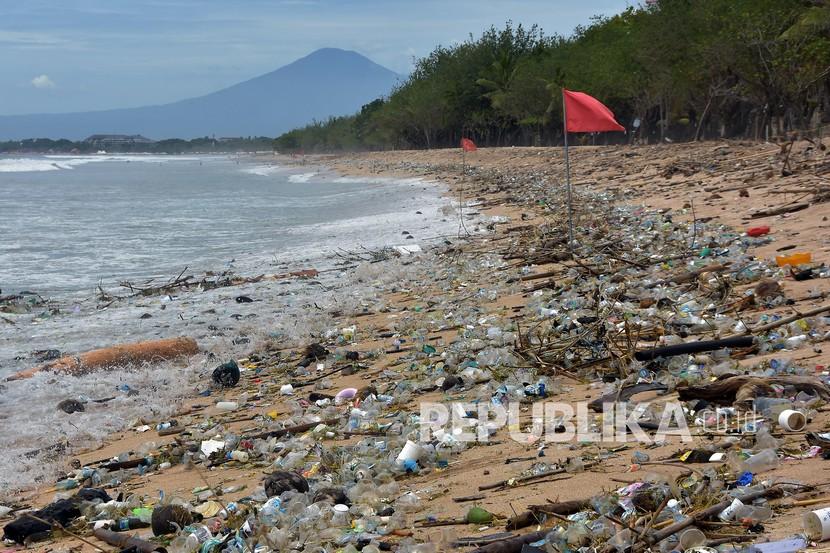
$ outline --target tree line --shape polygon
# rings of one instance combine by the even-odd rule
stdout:
[[[415,60],[413,73],[387,96],[365,104],[357,114],[320,121],[278,136],[274,145],[279,151],[321,151],[453,147],[465,136],[484,146],[560,144],[562,139],[562,87],[587,92],[607,104],[629,132],[598,137],[582,136],[582,140],[655,142],[666,140],[694,140],[717,137],[772,138],[794,130],[807,131],[817,128],[830,117],[830,0],[651,0],[611,17],[594,17],[589,24],[577,27],[570,37],[548,36],[537,25],[528,28],[508,22],[502,29],[491,27],[476,38],[471,35],[464,43],[436,47],[428,56]]]

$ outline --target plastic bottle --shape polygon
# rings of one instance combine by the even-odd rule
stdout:
[[[212,533],[206,525],[202,524],[192,524],[194,525],[189,525],[184,528],[183,531],[192,535],[196,537],[199,543],[204,543],[208,540],[213,537]]]
[[[60,481],[55,484],[55,488],[58,490],[67,490],[76,488],[80,485],[78,481],[73,479],[67,479]]]
[[[247,452],[238,450],[233,451],[228,453],[227,456],[228,459],[235,460],[244,463],[248,462],[249,458],[249,454]]]
[[[780,255],[775,258],[778,266],[782,267],[788,265],[793,266],[810,263],[812,260],[812,256],[811,252],[795,252],[789,255]]]
[[[770,507],[764,506],[744,505],[735,512],[735,519],[749,526],[753,526],[769,519],[774,515]]]
[[[766,426],[762,426],[757,432],[755,438],[755,444],[752,451],[760,452],[760,451],[769,449],[776,450],[780,445],[780,441],[772,436]]]
[[[169,553],[193,553],[198,550],[200,543],[198,538],[192,534],[180,534],[171,541],[170,545],[166,548]]]
[[[759,397],[754,400],[754,406],[756,410],[766,417],[771,418],[777,418],[781,411],[792,408],[792,403],[789,399],[779,398]]]
[[[719,519],[724,522],[728,522],[734,519],[736,514],[741,508],[745,506],[739,499],[735,498],[730,505],[718,514]]]
[[[420,500],[417,495],[411,492],[408,492],[399,497],[395,503],[396,510],[400,510],[403,512],[416,512],[420,507]]]
[[[806,335],[802,334],[800,335],[792,336],[786,339],[784,343],[787,349],[796,349],[806,342],[808,338]]]
[[[142,528],[146,528],[150,526],[149,522],[144,522],[141,518],[133,517],[127,518],[122,518],[116,521],[115,525],[111,529],[114,531],[127,531]]]
[[[750,457],[744,461],[745,470],[755,474],[776,468],[779,464],[777,453],[772,449],[765,449]]]
[[[750,545],[747,549],[747,553],[794,553],[807,549],[808,544],[805,538],[798,536],[797,537],[769,542]]]
[[[281,501],[277,496],[269,499],[263,505],[259,512],[260,519],[265,523],[269,525],[274,525],[274,524],[280,515],[281,509]]]

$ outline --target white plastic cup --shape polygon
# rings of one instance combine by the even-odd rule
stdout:
[[[235,411],[238,407],[238,403],[234,401],[221,401],[216,403],[216,408],[222,411]]]
[[[408,461],[417,461],[422,452],[421,446],[410,440],[408,440],[401,451],[396,458],[396,464],[401,465]]]
[[[788,431],[799,431],[804,429],[806,425],[806,416],[799,411],[790,409],[788,409],[781,412],[778,418],[778,422],[781,427]]]
[[[684,551],[690,548],[703,545],[706,543],[707,539],[706,535],[699,529],[692,527],[693,528],[688,528],[681,532],[679,536],[679,541],[680,549]]]
[[[803,523],[804,529],[810,539],[818,541],[824,541],[830,539],[830,508],[825,508],[806,513],[803,518]]]
[[[728,522],[732,520],[739,508],[745,506],[739,499],[735,498],[731,504],[722,511],[717,517],[724,522]]]

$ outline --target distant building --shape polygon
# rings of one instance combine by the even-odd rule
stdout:
[[[104,148],[116,146],[144,144],[153,144],[155,141],[140,135],[128,135],[106,134],[96,134],[90,136],[83,141],[100,148]]]

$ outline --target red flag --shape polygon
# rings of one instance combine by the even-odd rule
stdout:
[[[565,107],[566,123],[566,131],[574,132],[626,131],[616,120],[610,109],[596,99],[589,95],[581,92],[574,92],[563,89],[563,95]]]
[[[461,138],[461,148],[466,152],[472,152],[477,150],[477,146],[471,139],[465,138]]]

